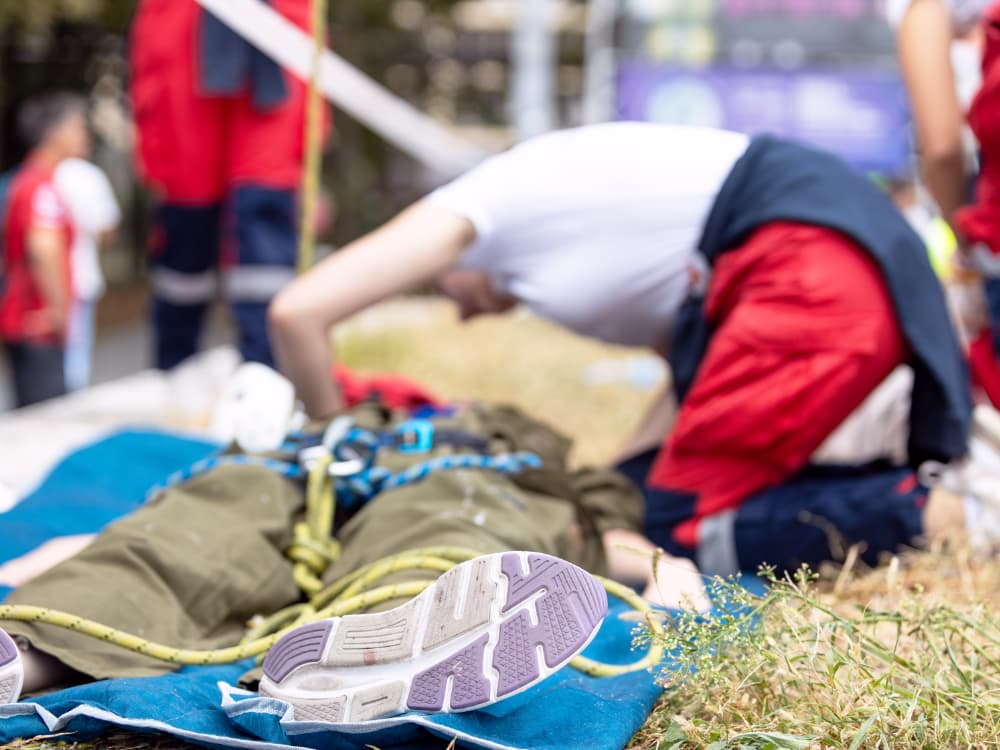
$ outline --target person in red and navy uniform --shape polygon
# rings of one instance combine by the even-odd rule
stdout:
[[[196,352],[204,316],[215,295],[220,266],[224,296],[229,300],[239,332],[239,348],[245,360],[272,364],[272,356],[266,328],[266,311],[269,301],[294,276],[297,250],[297,192],[302,172],[306,86],[265,57],[192,0],[142,0],[131,33],[132,98],[138,134],[137,167],[158,198],[157,223],[151,239],[151,254],[156,366],[169,370]],[[309,28],[309,0],[271,0],[275,10],[300,27]]]
[[[970,345],[970,357],[973,369],[991,401],[1000,405],[1000,362],[996,359],[1000,348],[1000,129],[1000,3],[995,3],[983,12],[982,23],[983,56],[982,61],[983,83],[972,102],[967,117],[969,126],[975,135],[980,149],[980,168],[972,204],[961,208],[956,214],[958,229],[965,245],[968,262],[982,276],[988,311],[988,327]]]
[[[71,293],[70,251],[73,239],[73,229],[69,212],[55,187],[54,172],[60,162],[71,157],[85,158],[90,149],[85,100],[73,94],[57,93],[29,101],[21,112],[18,128],[31,150],[11,185],[3,221],[4,287],[0,302],[0,334],[13,369],[16,403],[20,407],[65,394],[64,368],[64,344]]]
[[[896,28],[900,67],[908,91],[923,180],[943,217],[951,224],[961,244],[963,264],[982,277],[989,310],[985,327],[978,311],[962,323],[969,327],[968,358],[973,379],[994,405],[1000,405],[1000,289],[1000,263],[995,257],[1000,248],[1000,145],[996,126],[1000,120],[1000,26],[1000,5],[993,0],[887,0],[888,19]],[[982,47],[982,85],[964,113],[953,60],[953,45],[956,40],[974,38]],[[966,123],[975,134],[980,151],[980,168],[972,206],[968,206],[970,181],[962,131]]]
[[[968,369],[924,244],[883,192],[836,156],[786,140],[700,128],[617,122],[545,134],[495,156],[408,208],[387,225],[338,251],[285,289],[272,304],[270,317],[278,358],[312,417],[337,414],[344,396],[329,376],[330,328],[386,297],[434,280],[458,305],[462,317],[503,312],[518,304],[583,336],[656,350],[671,365],[674,393],[662,393],[621,455],[619,468],[644,490],[646,537],[612,542],[640,551],[657,545],[673,555],[694,559],[705,573],[727,575],[768,563],[788,569],[836,558],[839,542],[863,544],[862,559],[875,564],[880,554],[963,530],[985,545],[1000,541],[1000,485],[984,460],[965,465],[973,416]],[[899,448],[831,457],[820,450],[906,364],[913,388],[891,397]],[[973,474],[991,479],[985,499],[980,486],[964,488]]]

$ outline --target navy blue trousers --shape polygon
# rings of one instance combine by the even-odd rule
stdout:
[[[861,544],[862,558],[869,564],[877,564],[880,556],[915,544],[923,533],[922,514],[929,490],[919,484],[912,469],[873,465],[865,467],[810,467],[784,484],[755,493],[737,508],[733,521],[733,540],[740,570],[754,573],[762,564],[772,565],[781,570],[792,570],[805,563],[814,567],[824,561],[841,559],[849,545]],[[646,534],[652,541],[672,554],[698,560],[698,550],[682,546],[673,539],[673,527],[692,516],[695,498],[649,487],[645,481],[657,452],[648,451],[616,467],[644,490],[646,504]]]
[[[224,294],[229,303],[238,334],[238,347],[244,360],[275,366],[267,329],[267,308],[274,295],[294,277],[297,258],[296,198],[293,191],[247,186],[235,187],[225,203],[200,206],[165,203],[159,206],[151,259],[153,295],[152,315],[155,334],[155,363],[159,369],[169,370],[197,352],[206,312],[218,294],[218,280],[221,275]]]

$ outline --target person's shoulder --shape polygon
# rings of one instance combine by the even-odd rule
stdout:
[[[67,208],[61,192],[56,183],[53,169],[28,161],[18,172],[11,187],[10,201],[12,205],[19,206],[32,223],[48,226],[59,226],[66,218]]]
[[[67,208],[60,192],[52,180],[45,180],[36,184],[31,196],[31,209],[33,223],[42,226],[58,227],[66,220]]]
[[[59,200],[52,171],[29,162],[19,168],[11,181],[7,198],[7,202],[12,205],[25,206],[30,210],[37,201],[44,201]]]
[[[561,147],[573,149],[592,149],[607,145],[618,147],[650,148],[650,144],[689,143],[696,141],[737,141],[748,140],[746,135],[717,128],[636,121],[616,121],[556,131],[527,141],[517,148],[528,148],[551,149]]]
[[[41,185],[54,183],[54,174],[52,170],[41,166],[31,161],[27,161],[18,167],[12,181],[12,190],[24,191],[27,190],[34,190]]]

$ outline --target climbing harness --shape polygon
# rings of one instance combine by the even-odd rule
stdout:
[[[436,431],[432,422],[410,421],[385,434],[359,428],[337,419],[317,443],[316,436],[296,436],[284,447],[295,450],[296,461],[241,455],[213,456],[171,476],[154,494],[224,465],[260,466],[294,480],[306,478],[306,519],[294,526],[293,541],[286,553],[294,565],[294,579],[308,599],[253,623],[242,641],[233,647],[201,651],[180,649],[152,642],[84,618],[51,609],[20,605],[0,605],[0,620],[32,622],[64,628],[164,662],[183,665],[209,665],[228,664],[255,657],[260,661],[277,640],[289,630],[318,620],[355,613],[384,602],[410,599],[425,590],[433,581],[419,581],[385,585],[377,585],[388,576],[401,571],[428,570],[441,574],[482,553],[456,546],[418,549],[390,556],[357,570],[324,588],[321,576],[340,556],[340,545],[332,533],[336,508],[342,497],[355,504],[366,502],[381,492],[416,483],[437,472],[471,469],[514,475],[542,465],[541,459],[532,453],[443,455],[413,465],[397,474],[375,464],[376,454],[384,447],[412,453],[427,449],[448,437],[461,438],[458,432]],[[642,614],[653,636],[646,656],[629,665],[612,665],[577,656],[570,664],[578,670],[593,677],[611,677],[656,667],[663,660],[662,620],[650,605],[630,588],[602,577],[596,577],[609,593]],[[454,445],[469,445],[456,438]]]

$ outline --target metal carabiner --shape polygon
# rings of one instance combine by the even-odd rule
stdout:
[[[347,478],[355,476],[365,471],[368,467],[368,462],[360,458],[354,458],[342,461],[336,461],[331,464],[328,470],[328,474],[335,478]]]
[[[368,462],[362,456],[358,455],[347,459],[331,462],[327,472],[330,476],[337,478],[345,478],[357,475],[368,468]],[[303,449],[298,456],[298,462],[301,468],[307,473],[311,472],[319,460],[331,454],[323,445]]]
[[[334,447],[343,440],[354,426],[354,421],[352,417],[346,416],[339,416],[331,421],[323,435],[322,444],[329,452],[333,452]]]

